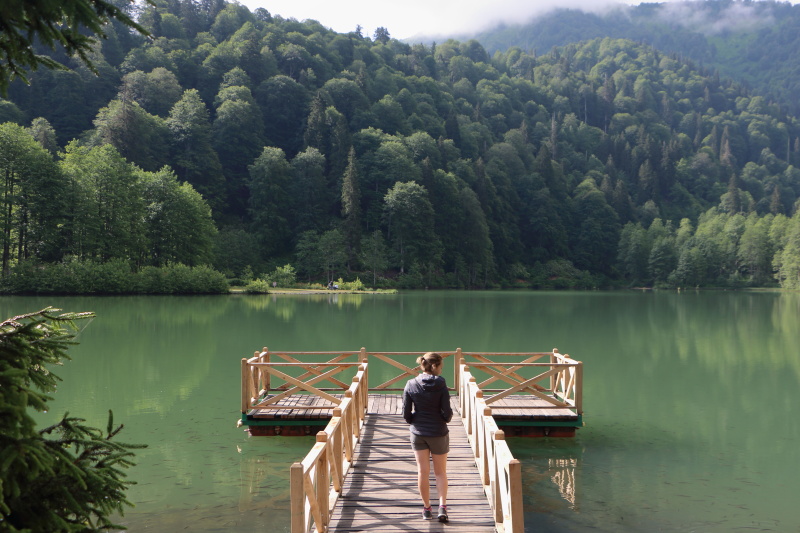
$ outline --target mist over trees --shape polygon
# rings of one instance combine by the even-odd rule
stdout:
[[[491,54],[476,40],[413,45],[394,40],[384,27],[371,38],[355,31],[340,35],[312,20],[301,22],[222,1],[173,0],[143,9],[138,20],[154,37],[150,41],[112,28],[93,59],[101,78],[73,61],[74,70],[31,72],[31,87],[15,82],[0,105],[1,140],[28,165],[0,161],[5,180],[3,268],[7,269],[22,261],[60,262],[71,257],[127,261],[134,265],[211,264],[231,277],[266,273],[291,262],[300,279],[320,281],[359,275],[375,284],[408,287],[598,287],[616,284],[677,286],[798,284],[797,201],[800,190],[800,124],[776,103],[683,58],[630,40],[604,38],[567,45],[540,56],[515,47]]]
[[[800,58],[800,6],[787,2],[759,2],[736,0],[642,3],[637,6],[609,5],[604,9],[585,11],[577,9],[556,9],[536,17],[526,24],[498,26],[471,37],[480,41],[490,53],[515,47],[540,54],[571,43],[598,38],[627,39],[652,46],[663,52],[676,54],[737,81],[778,103],[785,111],[797,115],[800,110],[800,103],[796,96],[800,87],[796,66]]]

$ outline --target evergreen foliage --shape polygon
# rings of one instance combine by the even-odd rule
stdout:
[[[143,28],[131,18],[130,6],[102,0],[61,0],[57,2],[42,0],[11,1],[0,10],[0,94],[5,96],[9,82],[16,77],[27,82],[27,69],[35,70],[40,66],[51,68],[64,68],[56,59],[38,53],[35,45],[44,45],[53,50],[60,44],[67,56],[76,55],[89,68],[95,72],[96,68],[90,56],[97,41],[95,36],[107,38],[111,26],[110,21],[116,20],[127,30],[126,26],[144,32]]]
[[[111,87],[95,87],[90,98],[83,98],[93,81],[83,73],[32,72],[30,88],[12,83],[8,98],[22,114],[46,118],[61,146],[71,139],[58,166],[70,188],[56,187],[66,207],[47,216],[63,218],[65,230],[31,249],[21,224],[25,210],[15,187],[28,176],[17,170],[6,186],[7,268],[23,260],[60,261],[59,249],[82,260],[131,262],[133,270],[175,262],[197,265],[209,262],[232,278],[292,262],[302,280],[329,280],[364,272],[410,287],[590,287],[617,283],[756,284],[788,283],[775,258],[791,241],[766,240],[774,220],[793,217],[800,192],[800,123],[767,97],[697,66],[681,55],[624,39],[604,38],[569,44],[541,56],[514,46],[491,54],[476,40],[411,45],[393,39],[384,27],[372,39],[357,32],[338,34],[312,20],[301,22],[223,2],[198,5],[190,0],[179,0],[144,8],[139,21],[153,34],[153,41],[126,40],[98,51]],[[685,244],[698,237],[682,221],[699,231],[708,212],[753,221],[741,252],[736,238],[725,245],[725,257],[740,257],[736,266],[702,267],[691,258],[710,255],[718,248]],[[708,10],[738,7],[768,11],[769,6],[740,6],[735,2],[715,2]],[[656,236],[642,236],[658,219],[667,230]],[[42,160],[50,147],[27,151]],[[36,140],[49,138],[39,121]],[[72,107],[64,104],[65,94],[75,94]],[[134,225],[124,236],[117,226]],[[190,212],[191,223],[178,224]]]
[[[50,410],[51,394],[60,379],[50,370],[69,358],[66,351],[73,342],[78,321],[93,318],[92,313],[73,313],[59,314],[57,309],[48,308],[41,311],[11,318],[0,323],[0,405],[4,414],[0,419],[0,529],[11,532],[34,531],[54,531],[75,532],[122,529],[109,520],[129,505],[124,492],[133,482],[127,480],[125,470],[133,465],[133,450],[142,446],[120,443],[116,438],[123,426],[115,425],[110,411],[106,431],[84,425],[85,420],[66,414],[57,424],[38,430],[31,410],[40,411]]]
[[[128,261],[114,259],[104,262],[68,258],[58,263],[40,264],[29,261],[22,262],[14,266],[0,284],[0,292],[15,294],[219,294],[228,292],[228,284],[223,274],[207,265],[190,266],[180,263],[168,263],[162,266],[146,266],[134,271]]]
[[[536,17],[526,24],[502,26],[485,31],[473,37],[482,43],[490,53],[515,47],[525,50],[544,52],[573,43],[599,38],[627,39],[649,45],[667,54],[676,54],[716,71],[721,75],[741,82],[774,100],[786,111],[796,115],[800,110],[796,95],[800,86],[796,65],[800,57],[800,6],[789,2],[755,2],[743,0],[726,0],[704,1],[691,0],[682,2],[644,3],[634,6],[619,5],[602,10],[557,9]]]

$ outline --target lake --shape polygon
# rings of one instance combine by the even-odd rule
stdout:
[[[54,371],[64,379],[41,423],[53,422],[66,411],[104,428],[108,409],[125,425],[119,440],[149,445],[137,454],[137,465],[127,472],[137,483],[127,494],[136,505],[117,521],[135,532],[289,530],[288,467],[308,453],[313,437],[250,437],[235,424],[239,417],[240,359],[265,346],[278,350],[332,350],[417,351],[462,349],[469,351],[548,351],[554,348],[584,362],[584,422],[574,439],[510,439],[512,452],[522,461],[526,531],[568,532],[579,531],[800,531],[800,516],[794,500],[800,492],[800,419],[800,294],[771,292],[425,292],[384,295],[338,295],[154,297],[1,297],[0,310],[3,318],[53,305],[67,311],[95,311],[98,317],[83,325],[71,361]]]

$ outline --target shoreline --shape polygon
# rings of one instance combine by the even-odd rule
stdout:
[[[397,294],[397,289],[387,289],[366,291],[364,290],[322,289],[296,289],[282,288],[272,289],[267,292],[261,293],[248,293],[242,288],[231,288],[229,294],[260,294],[269,295],[273,294],[282,295],[308,295],[341,294],[363,294],[367,295],[382,294]]]

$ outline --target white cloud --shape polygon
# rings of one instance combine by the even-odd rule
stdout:
[[[751,30],[775,23],[774,17],[770,15],[760,15],[759,10],[755,5],[735,4],[730,5],[717,14],[693,9],[685,3],[669,3],[661,12],[661,16],[666,20],[709,35],[717,34],[727,30]]]
[[[481,30],[501,22],[508,24],[525,22],[535,15],[557,8],[579,8],[587,10],[598,10],[612,3],[619,3],[612,0],[496,0],[492,2],[473,0],[404,0],[400,2],[376,2],[372,0],[342,0],[338,2],[327,0],[239,0],[252,10],[262,6],[274,15],[301,20],[313,19],[338,32],[354,31],[357,25],[362,26],[364,35],[372,35],[375,29],[382,26],[388,29],[392,37],[403,39],[419,35],[449,35]]]
[[[597,12],[619,4],[637,5],[641,2],[610,0],[495,0],[491,2],[484,0],[410,0],[377,2],[373,0],[342,0],[335,2],[328,0],[239,0],[252,10],[258,7],[265,7],[271,14],[300,20],[315,19],[325,26],[342,33],[355,30],[357,25],[362,26],[364,35],[371,36],[376,28],[382,26],[388,29],[392,37],[404,39],[420,35],[428,36],[462,34],[482,30],[501,22],[507,24],[523,24],[534,16],[556,8],[574,8]],[[684,24],[691,24],[715,32],[748,24],[770,22],[751,18],[753,8],[740,4],[734,4],[722,18],[711,20],[694,12],[683,2],[670,2],[671,20]]]

